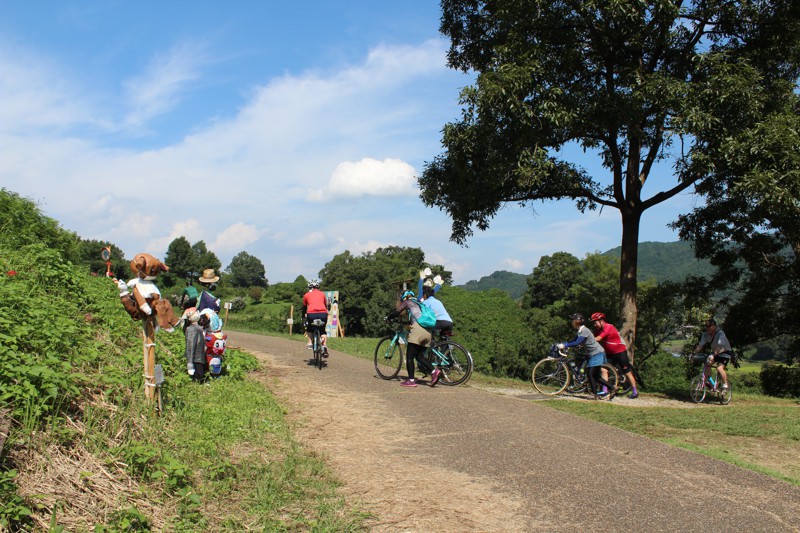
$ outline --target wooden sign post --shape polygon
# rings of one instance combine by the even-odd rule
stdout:
[[[289,334],[292,335],[293,325],[293,312],[294,308],[292,304],[290,307],[290,315],[288,319],[287,318],[287,322],[289,326]]]
[[[152,401],[155,397],[155,338],[156,318],[150,314],[143,321],[143,338],[144,378],[145,396],[148,401]]]

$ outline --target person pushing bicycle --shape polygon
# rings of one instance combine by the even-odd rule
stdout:
[[[706,359],[704,363],[704,380],[707,380],[711,371],[711,367],[714,363],[718,363],[718,372],[723,381],[722,390],[727,389],[729,385],[727,376],[726,367],[731,360],[732,356],[732,348],[725,334],[718,326],[714,318],[709,318],[705,324],[706,330],[695,348],[694,353],[698,353],[702,351],[706,345],[709,345],[712,352]]]
[[[557,348],[560,350],[570,347],[584,346],[589,359],[587,365],[591,391],[597,397],[603,398],[614,392],[610,390],[612,388],[606,379],[602,377],[600,370],[602,365],[606,362],[605,352],[603,348],[596,340],[593,334],[584,324],[584,316],[580,313],[575,313],[569,316],[572,328],[576,330],[576,337],[571,341],[557,344]],[[599,382],[602,386],[602,390],[597,392],[597,385]]]
[[[607,358],[613,365],[617,366],[630,382],[632,386],[629,398],[634,399],[639,396],[635,379],[633,375],[632,368],[627,353],[627,346],[615,326],[609,323],[605,322],[605,315],[600,312],[596,312],[590,317],[594,324],[593,332],[596,339],[604,349]]]
[[[414,292],[406,291],[401,295],[401,300],[397,307],[387,315],[386,320],[390,320],[398,316],[404,311],[408,312],[411,324],[411,328],[408,334],[406,350],[406,360],[408,379],[400,383],[403,387],[416,387],[415,370],[415,358],[424,372],[431,376],[430,383],[431,388],[438,382],[441,372],[438,368],[434,369],[428,360],[424,357],[425,349],[432,341],[432,333],[417,323],[422,313],[420,308],[423,304],[414,299]]]
[[[316,318],[327,324],[328,316],[327,299],[324,293],[320,289],[320,282],[316,279],[312,279],[307,283],[308,292],[303,295],[302,302],[305,319],[307,343],[307,349],[312,349],[311,329],[315,327],[312,323]],[[327,358],[329,354],[327,349],[326,342],[327,336],[324,328],[320,328],[320,336],[323,352],[323,357]]]

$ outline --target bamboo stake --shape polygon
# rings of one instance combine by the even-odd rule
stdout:
[[[143,322],[143,343],[144,365],[144,378],[145,396],[147,400],[152,401],[155,397],[155,317],[151,315],[146,317]]]

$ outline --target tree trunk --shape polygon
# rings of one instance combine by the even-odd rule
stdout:
[[[620,332],[628,347],[629,358],[632,364],[634,359],[636,332],[636,323],[638,315],[637,290],[638,242],[641,213],[637,210],[630,210],[620,209],[622,220],[622,233],[620,275],[620,314],[622,325]]]

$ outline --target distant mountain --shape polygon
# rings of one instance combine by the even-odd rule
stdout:
[[[469,281],[461,287],[467,290],[474,291],[482,291],[492,289],[499,289],[508,293],[513,299],[517,300],[521,298],[527,289],[527,281],[528,275],[520,274],[507,271],[496,271],[490,275],[482,277],[477,281],[473,280]]]
[[[640,242],[638,250],[638,281],[653,279],[657,281],[683,281],[688,275],[701,276],[707,276],[713,274],[714,268],[708,261],[695,259],[690,243],[683,241],[676,242]],[[600,254],[608,257],[619,258],[621,254],[621,246]]]
[[[683,281],[688,275],[707,276],[713,273],[713,267],[706,261],[700,261],[695,258],[690,244],[682,240],[677,242],[639,242],[638,261],[638,280],[643,281],[653,279],[657,281]],[[461,287],[469,291],[481,291],[495,288],[505,291],[516,300],[520,299],[527,289],[527,279],[529,275],[521,274],[505,271],[496,271],[490,275],[468,282]],[[619,259],[621,252],[621,246],[600,254],[610,258]]]

